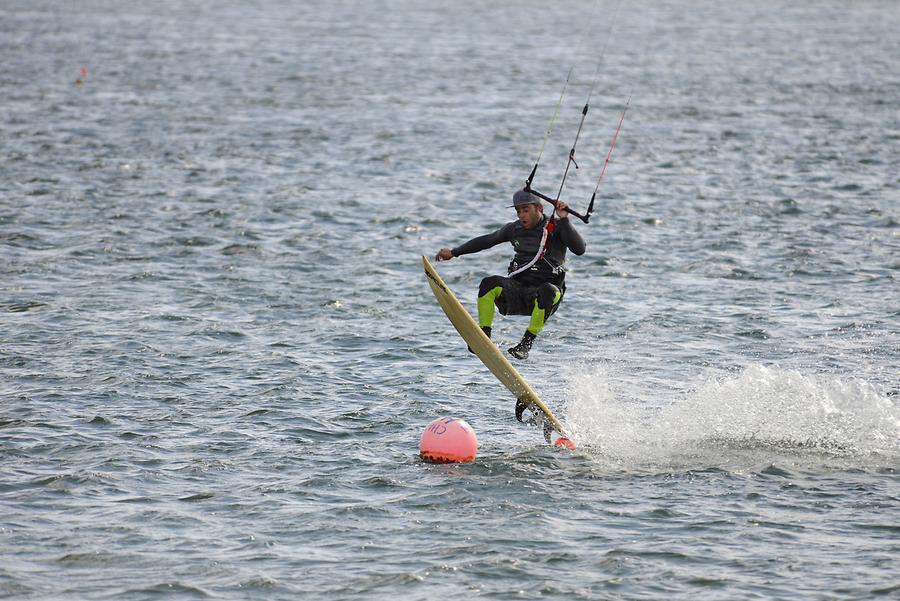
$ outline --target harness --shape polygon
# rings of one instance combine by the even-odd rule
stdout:
[[[520,267],[516,264],[515,259],[511,261],[508,272],[507,277],[513,277],[529,270],[542,259],[546,261],[553,273],[557,278],[556,284],[562,287],[565,275],[565,270],[563,265],[553,265],[550,261],[545,258],[546,252],[549,245],[550,236],[554,230],[556,224],[551,217],[546,219],[542,232],[541,240],[536,254],[528,263]]]
[[[539,246],[538,251],[532,259],[524,266],[517,268],[514,259],[509,268],[516,270],[509,272],[507,277],[512,277],[528,270],[540,260],[544,257],[549,239],[549,236],[552,232],[556,224],[549,219],[547,219],[542,232],[542,237]]]

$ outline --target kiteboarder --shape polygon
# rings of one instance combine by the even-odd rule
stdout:
[[[536,337],[542,330],[547,319],[557,310],[565,292],[565,258],[567,249],[580,256],[587,250],[584,240],[569,221],[568,204],[556,200],[555,217],[544,215],[542,200],[526,188],[516,192],[513,197],[513,203],[518,219],[508,223],[494,232],[474,238],[454,248],[441,248],[436,255],[436,260],[443,261],[467,254],[479,252],[505,242],[511,243],[515,252],[506,276],[493,275],[483,279],[479,288],[477,305],[479,326],[490,337],[496,308],[504,315],[530,315],[531,319],[521,341],[506,352],[518,359],[526,359]]]

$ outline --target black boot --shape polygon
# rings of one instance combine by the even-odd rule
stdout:
[[[527,359],[528,356],[536,336],[529,331],[526,331],[521,341],[515,346],[508,349],[507,352],[515,358],[522,360]]]
[[[482,326],[481,328],[484,333],[486,334],[489,339],[491,338],[492,328],[491,326]],[[472,348],[468,345],[467,344],[467,348],[470,353],[473,353]]]

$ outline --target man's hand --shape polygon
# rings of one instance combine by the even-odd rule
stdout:
[[[453,255],[451,249],[444,247],[446,248],[441,248],[435,256],[436,261],[446,261],[452,259]]]
[[[569,214],[567,210],[568,206],[564,201],[557,201],[556,206],[556,212],[559,218],[567,218]]]

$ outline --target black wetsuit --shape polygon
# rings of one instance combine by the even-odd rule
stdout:
[[[532,315],[536,308],[535,299],[547,317],[555,311],[565,289],[565,270],[564,265],[567,249],[579,256],[585,252],[586,246],[582,237],[574,228],[567,217],[555,220],[555,226],[549,237],[546,251],[543,257],[527,270],[512,277],[490,276],[482,281],[479,291],[479,299],[498,287],[502,288],[502,293],[494,294],[494,302],[502,314],[515,314]],[[453,257],[478,252],[505,242],[511,243],[516,254],[510,265],[508,274],[531,262],[540,249],[540,244],[547,218],[545,215],[533,229],[525,229],[519,221],[510,222],[494,232],[474,238],[451,250]],[[482,308],[479,304],[479,323],[483,326],[490,326],[488,316],[481,316]]]

